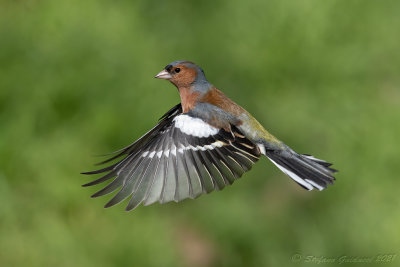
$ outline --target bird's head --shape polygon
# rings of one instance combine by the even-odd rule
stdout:
[[[193,87],[193,86],[198,88],[196,89],[207,88],[208,90],[209,84],[202,69],[194,63],[189,61],[176,61],[169,64],[160,72],[154,78],[164,79],[168,80],[175,85],[178,89],[183,88]]]

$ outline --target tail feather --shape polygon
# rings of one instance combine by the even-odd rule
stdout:
[[[332,184],[335,179],[333,174],[338,171],[330,167],[332,164],[320,159],[318,159],[310,155],[305,155],[299,154],[288,148],[288,150],[265,150],[265,154],[268,158],[273,163],[282,171],[290,177],[301,186],[307,190],[311,190],[315,188],[321,191],[326,188],[328,184]]]

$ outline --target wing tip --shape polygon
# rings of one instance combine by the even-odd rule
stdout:
[[[101,195],[99,195],[96,193],[92,195],[91,194],[90,198],[96,198],[100,196]]]
[[[118,203],[111,203],[109,202],[111,201],[107,202],[104,206],[105,209],[109,208],[117,204]]]
[[[95,172],[97,171],[88,171],[86,172],[80,172],[80,174],[84,175],[88,175],[97,174]]]

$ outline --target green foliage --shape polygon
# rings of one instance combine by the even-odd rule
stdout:
[[[386,253],[399,253],[400,243],[399,187],[400,81],[399,24],[399,1],[314,0],[228,1],[49,1],[0,1],[0,266],[253,266],[307,266],[303,260],[296,264],[290,260],[293,254],[333,257],[347,256],[369,257]],[[336,184],[324,192],[305,192],[264,158],[251,171],[231,187],[195,200],[139,208],[132,213],[124,213],[122,205],[106,210],[102,208],[109,196],[93,200],[88,197],[100,188],[80,188],[91,179],[78,173],[90,169],[93,163],[102,160],[91,155],[110,152],[129,144],[153,126],[161,115],[179,101],[176,88],[152,77],[167,64],[180,59],[192,60],[203,67],[209,80],[249,111],[268,129],[298,152],[309,153],[332,162],[339,171]]]

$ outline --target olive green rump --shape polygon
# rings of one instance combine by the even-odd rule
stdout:
[[[278,139],[266,130],[251,114],[246,111],[246,113],[243,113],[240,117],[241,122],[242,120],[242,124],[238,127],[243,133],[247,138],[254,142],[259,142],[266,143],[272,147],[283,148],[284,144]]]

